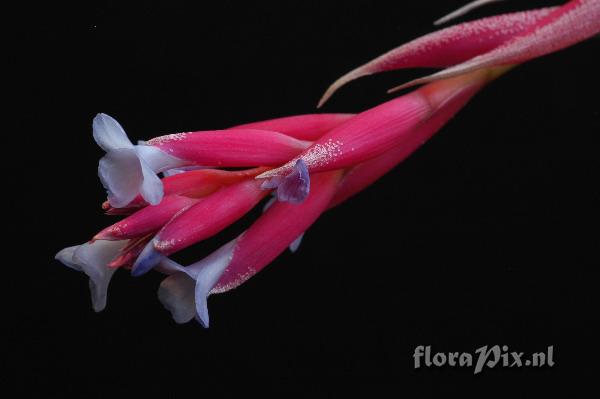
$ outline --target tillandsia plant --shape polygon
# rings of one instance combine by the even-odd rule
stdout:
[[[404,84],[400,88],[424,84],[415,90],[358,114],[319,114],[299,115],[251,123],[219,130],[176,133],[133,144],[117,121],[105,114],[98,114],[93,121],[93,137],[106,154],[99,162],[99,178],[109,194],[102,207],[109,215],[124,215],[123,219],[99,232],[87,243],[62,249],[55,257],[62,263],[88,275],[94,311],[102,311],[106,305],[107,289],[113,273],[120,268],[130,270],[132,275],[139,276],[153,269],[166,275],[158,290],[158,298],[179,324],[196,318],[205,328],[209,326],[208,295],[226,292],[241,285],[288,248],[295,251],[307,229],[324,213],[364,189],[407,157],[443,126],[483,87],[516,65],[575,44],[600,33],[600,0],[572,0],[561,6],[518,12],[485,18],[446,28],[419,38],[392,50],[343,76],[331,85],[319,103],[319,107],[341,86],[362,76],[404,68],[424,67],[445,68],[435,74]],[[190,246],[214,236],[249,212],[270,195],[262,214],[247,230],[205,258],[188,266],[179,265],[169,257]],[[479,0],[458,13],[487,2]]]

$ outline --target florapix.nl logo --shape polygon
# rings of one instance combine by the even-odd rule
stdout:
[[[456,367],[473,368],[474,375],[480,373],[485,367],[489,368],[500,367],[512,368],[533,367],[553,367],[555,363],[554,360],[554,346],[548,346],[546,351],[532,353],[527,355],[523,352],[515,351],[510,351],[507,345],[482,346],[476,349],[473,353],[467,352],[438,352],[432,353],[431,346],[426,346],[420,345],[415,348],[413,356],[415,369],[426,367],[440,367],[447,366]]]

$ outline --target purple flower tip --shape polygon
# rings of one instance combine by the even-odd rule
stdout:
[[[302,203],[306,198],[310,191],[310,178],[307,166],[304,160],[300,159],[295,163],[293,171],[280,181],[277,187],[277,199],[280,201],[296,204]]]

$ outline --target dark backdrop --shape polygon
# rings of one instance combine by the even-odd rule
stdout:
[[[322,217],[308,232],[298,253],[286,253],[238,290],[209,299],[212,326],[206,331],[197,324],[176,325],[155,297],[161,275],[154,273],[134,280],[125,271],[116,274],[111,285],[108,308],[98,315],[91,310],[86,278],[52,259],[62,247],[82,243],[113,220],[99,211],[104,192],[95,173],[102,152],[91,139],[91,120],[100,111],[116,117],[135,140],[178,131],[222,128],[249,121],[311,112],[323,91],[335,78],[381,53],[433,29],[430,22],[464,2],[460,1],[378,2],[209,2],[150,2],[132,7],[109,1],[75,8],[55,5],[24,10],[11,34],[17,72],[5,77],[19,89],[10,100],[18,110],[7,117],[17,126],[5,133],[12,141],[6,176],[10,242],[5,251],[9,317],[4,318],[6,381],[16,384],[23,395],[36,391],[50,396],[108,397],[113,395],[187,391],[197,397],[258,385],[261,393],[299,391],[312,398],[348,390],[367,396],[388,391],[395,397],[449,392],[458,395],[474,388],[484,395],[496,392],[516,396],[541,390],[569,393],[597,376],[592,327],[597,309],[598,215],[599,41],[594,40],[526,64],[492,84],[416,154],[358,196]],[[478,346],[497,344],[532,353],[554,344],[556,366],[537,369],[494,368],[474,377],[472,370],[446,367],[414,370],[412,354],[417,345],[431,345],[435,352],[474,351]],[[384,90],[428,71],[409,70],[362,79],[343,88],[323,109],[329,112],[357,112],[389,99]],[[246,220],[219,237],[182,254],[178,259],[190,263],[240,231]],[[524,2],[513,1],[484,8],[472,17],[525,8]],[[530,7],[549,3],[531,0]]]

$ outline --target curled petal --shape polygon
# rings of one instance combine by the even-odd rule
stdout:
[[[446,67],[464,61],[493,49],[515,36],[525,31],[549,15],[555,8],[545,8],[543,9],[513,13],[485,18],[457,25],[428,34],[394,49],[357,68],[335,81],[327,90],[320,101],[318,107],[322,105],[341,87],[352,80],[365,76],[381,72],[406,68],[423,67]]]
[[[89,278],[89,283],[93,308],[97,313],[105,309],[108,285],[115,269],[109,268],[107,265],[127,243],[127,241],[96,241],[94,242],[66,248],[57,253],[56,259],[67,266],[79,271],[84,272]]]
[[[139,193],[144,180],[144,175],[140,161],[133,147],[125,149],[115,149],[106,154],[99,162],[98,172],[100,179],[108,194],[109,202],[111,206],[119,208],[124,206],[131,202]]]
[[[164,279],[159,288],[158,295],[159,299],[165,308],[171,312],[172,316],[177,323],[184,323],[191,320],[194,316],[206,329],[209,325],[209,315],[207,305],[207,298],[211,290],[231,261],[237,240],[233,240],[202,260],[185,268],[181,268],[182,272],[177,272]]]
[[[172,275],[164,279],[161,283],[158,290],[158,299],[171,314],[175,322],[179,324],[188,322],[194,318],[196,311],[194,296],[195,283],[194,279],[190,277],[185,273],[180,272]]]
[[[310,192],[310,177],[306,163],[303,159],[298,159],[295,163],[292,172],[285,177],[277,176],[265,181],[261,185],[261,189],[270,189],[277,188],[277,200],[284,202],[289,202],[295,204],[303,202]]]
[[[93,136],[96,142],[104,151],[108,152],[117,149],[128,148],[132,148],[134,147],[120,124],[113,118],[106,114],[100,113],[93,120]]]
[[[155,148],[143,145],[133,145],[118,122],[106,114],[98,114],[93,121],[93,133],[96,143],[108,153],[100,160],[98,171],[100,179],[108,194],[109,202],[112,207],[118,208],[126,206],[139,194],[147,202],[151,204],[157,204],[162,200],[163,192],[162,184],[156,173],[182,165],[182,161],[171,156]]]
[[[163,197],[163,186],[161,181],[154,170],[149,167],[144,159],[140,159],[141,170],[142,174],[142,180],[139,189],[140,196],[148,203],[152,205],[155,205],[160,203]]]

